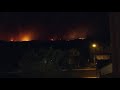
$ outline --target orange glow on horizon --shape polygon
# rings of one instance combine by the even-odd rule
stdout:
[[[10,41],[14,41],[13,37],[12,39],[11,37]]]
[[[22,37],[21,41],[30,41],[30,37],[29,36],[26,36]]]
[[[20,32],[17,39],[19,40],[17,41],[30,41],[34,39],[33,35],[34,37],[34,33],[30,31],[26,32]]]
[[[54,39],[52,38],[49,40],[54,41]]]
[[[14,36],[14,39],[13,37],[11,38],[10,39],[11,42],[16,41],[30,41],[34,39],[31,33],[19,33],[19,35],[18,36]]]

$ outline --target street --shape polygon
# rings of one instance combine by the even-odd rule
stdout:
[[[96,68],[83,68],[81,69],[73,69],[70,71],[65,70],[60,72],[43,72],[39,73],[41,72],[37,73],[31,73],[33,74],[29,73],[31,74],[27,73],[27,74],[12,72],[14,73],[10,72],[12,73],[2,73],[0,74],[0,78],[97,78],[96,73]]]

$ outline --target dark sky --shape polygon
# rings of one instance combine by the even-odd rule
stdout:
[[[65,36],[70,36],[73,32],[75,33],[79,32],[80,33],[85,31],[88,35],[88,36],[99,37],[105,37],[109,34],[107,34],[108,30],[107,25],[107,16],[106,12],[0,12],[0,38],[3,39],[8,39],[12,36],[18,35],[19,33],[27,31],[28,33],[29,31],[36,32],[38,37],[41,38],[47,38],[51,35],[52,36],[56,35],[60,37]],[[77,34],[74,35],[78,36]],[[67,34],[69,33],[70,35]]]

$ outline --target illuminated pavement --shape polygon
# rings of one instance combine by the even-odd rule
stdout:
[[[73,69],[71,72],[73,77],[76,78],[97,78],[96,73],[96,68],[85,68],[81,69]]]

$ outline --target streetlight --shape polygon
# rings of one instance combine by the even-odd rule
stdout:
[[[97,44],[93,43],[92,46],[92,47],[94,50],[94,54],[93,61],[94,59],[94,64],[96,67],[96,77],[98,77],[98,73],[96,61],[96,48],[98,47]]]
[[[94,64],[96,64],[96,56],[95,58],[96,49],[97,45],[94,43],[93,42],[92,47],[94,50],[94,56],[93,61],[94,59]]]
[[[98,46],[94,43],[93,45],[92,43],[92,47],[95,48]]]

